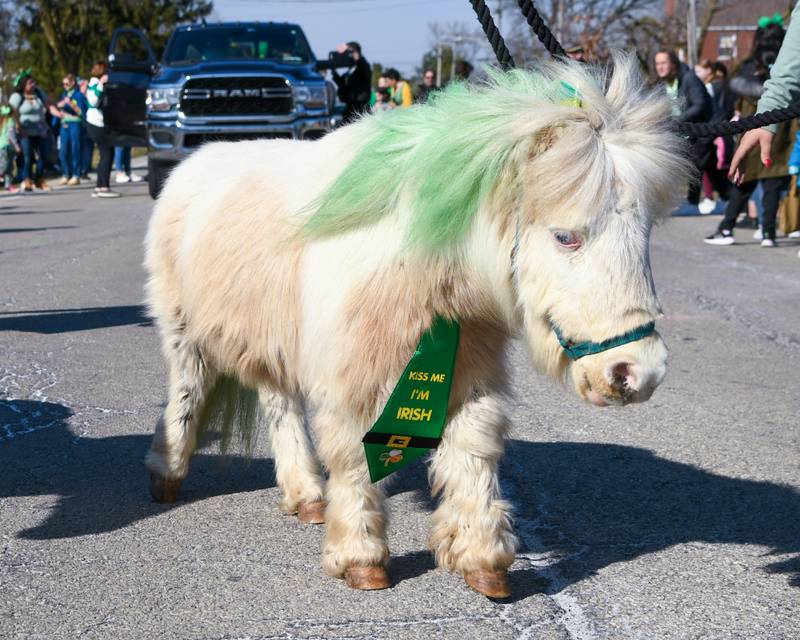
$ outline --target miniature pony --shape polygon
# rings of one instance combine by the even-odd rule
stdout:
[[[455,84],[435,94],[427,104],[366,117],[315,142],[271,140],[208,144],[175,169],[156,205],[146,240],[147,295],[151,312],[159,324],[170,372],[168,404],[146,460],[156,500],[176,500],[201,430],[218,414],[228,440],[237,410],[239,432],[252,439],[256,402],[267,418],[284,512],[327,525],[322,563],[327,573],[360,590],[390,586],[383,489],[369,480],[361,439],[376,419],[419,340],[437,315],[461,323],[461,335],[443,440],[430,458],[430,485],[439,502],[429,543],[439,566],[462,573],[469,586],[488,596],[509,596],[507,573],[517,549],[508,504],[501,497],[497,472],[508,426],[500,402],[506,388],[503,348],[510,336],[524,334],[536,367],[558,378],[570,377],[579,396],[599,406],[645,401],[666,374],[666,347],[657,333],[570,362],[553,328],[570,341],[601,342],[651,322],[661,315],[650,271],[648,248],[652,220],[667,213],[687,176],[682,142],[670,129],[670,100],[645,88],[634,57],[618,55],[612,73],[573,63],[545,63],[534,71],[491,72],[486,85]],[[313,409],[314,448],[304,426],[304,407]]]

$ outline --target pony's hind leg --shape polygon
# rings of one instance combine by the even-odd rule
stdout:
[[[498,462],[502,454],[507,424],[496,399],[488,396],[467,402],[446,425],[441,442],[432,459],[429,474],[434,495],[441,494],[441,501],[433,516],[434,526],[429,541],[439,566],[462,573],[468,585],[479,592],[490,597],[508,597],[510,593],[506,571],[515,560],[516,538],[512,530],[508,504],[501,499],[497,470]]]
[[[324,481],[304,425],[302,406],[298,398],[262,387],[259,391],[259,397],[267,419],[270,425],[270,441],[276,468],[276,478],[283,495],[281,506],[283,511],[288,514],[297,514],[301,522],[317,524],[324,522],[325,503],[323,501]]]
[[[389,553],[385,535],[384,492],[370,480],[360,434],[354,427],[354,422],[336,412],[322,410],[315,416],[314,425],[317,436],[319,454],[330,474],[327,485],[326,532],[323,555],[323,567],[331,577],[344,578],[349,587],[368,590],[389,588],[390,582],[386,568],[389,562]]]
[[[150,491],[155,500],[161,502],[172,502],[178,499],[181,485],[188,472],[189,460],[195,448],[200,417],[206,399],[216,377],[206,364],[199,350],[193,345],[185,343],[178,330],[168,344],[169,386],[167,406],[162,417],[157,424],[151,448],[146,457],[145,463],[150,472]]]

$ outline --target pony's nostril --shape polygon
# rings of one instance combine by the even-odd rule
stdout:
[[[627,362],[621,362],[614,365],[611,369],[611,382],[613,387],[630,391],[635,391],[637,388],[637,378],[632,364]]]

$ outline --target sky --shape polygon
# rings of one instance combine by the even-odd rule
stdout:
[[[470,30],[480,27],[469,0],[214,0],[215,14],[211,15],[225,21],[245,20],[278,21],[290,21],[298,23],[303,29],[318,59],[327,59],[327,53],[343,42],[354,40],[361,44],[364,55],[372,63],[379,62],[385,66],[393,66],[406,75],[412,74],[421,63],[423,54],[432,48],[433,38],[428,27],[429,23],[438,23],[443,26],[456,22],[466,23]]]

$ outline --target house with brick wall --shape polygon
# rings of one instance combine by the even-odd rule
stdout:
[[[706,36],[699,50],[699,59],[719,60],[731,68],[750,54],[759,20],[763,16],[773,16],[776,12],[786,16],[794,3],[789,0],[717,0],[717,9],[712,17]],[[665,0],[665,12],[667,16],[675,15],[677,11],[686,11],[686,0]],[[698,1],[698,26],[702,19],[702,3]]]

